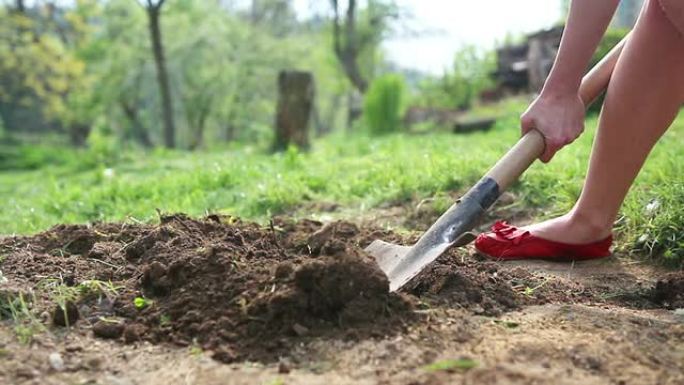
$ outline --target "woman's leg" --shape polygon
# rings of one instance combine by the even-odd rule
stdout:
[[[574,208],[564,216],[526,227],[531,233],[543,238],[561,242],[576,244],[589,243],[604,238],[609,234],[623,200],[653,146],[671,124],[684,100],[684,38],[666,17],[656,0],[650,0],[644,7],[630,40],[623,51],[614,71],[606,96],[600,118],[598,131],[592,151],[588,172],[582,193]]]

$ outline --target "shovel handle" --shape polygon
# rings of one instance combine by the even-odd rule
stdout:
[[[538,130],[531,130],[523,136],[509,152],[505,154],[487,174],[486,176],[496,181],[501,192],[505,191],[545,150],[545,141],[543,136]],[[618,44],[594,67],[583,77],[579,90],[579,94],[587,109],[607,87],[615,65],[629,35]]]

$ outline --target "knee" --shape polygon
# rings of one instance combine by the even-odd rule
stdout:
[[[648,0],[639,18],[639,23],[644,23],[652,29],[656,29],[661,31],[664,33],[669,33],[675,35],[680,35],[681,32],[678,27],[684,27],[684,25],[679,26],[675,23],[683,21],[678,19],[671,8],[669,0]],[[670,13],[674,13],[671,16]]]

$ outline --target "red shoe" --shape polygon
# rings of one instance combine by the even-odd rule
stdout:
[[[563,243],[544,239],[533,235],[529,231],[521,230],[502,221],[497,221],[492,227],[492,232],[480,234],[476,239],[475,246],[480,252],[492,258],[503,260],[538,259],[560,260],[564,261],[573,260],[587,260],[607,257],[611,255],[610,248],[612,241],[612,234],[602,240],[593,243],[580,245]]]

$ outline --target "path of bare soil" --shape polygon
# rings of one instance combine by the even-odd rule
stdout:
[[[212,215],[199,221],[182,215],[161,216],[159,225],[101,224],[90,226],[62,225],[31,237],[13,237],[0,239],[0,316],[0,384],[161,384],[178,383],[211,384],[549,384],[684,384],[684,320],[679,309],[684,307],[684,274],[616,258],[579,264],[527,263],[502,263],[483,260],[468,248],[450,251],[419,276],[404,293],[388,293],[388,280],[362,248],[375,238],[404,243],[415,241],[415,235],[401,236],[377,227],[340,221],[325,225],[309,220],[275,219],[268,227]]]

